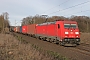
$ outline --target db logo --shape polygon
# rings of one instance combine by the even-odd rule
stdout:
[[[73,34],[73,32],[69,32],[72,34]]]

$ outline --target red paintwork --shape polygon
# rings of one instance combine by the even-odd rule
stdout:
[[[74,33],[77,32],[79,33],[79,31],[78,27],[74,28],[64,28],[64,24],[66,23],[67,24],[76,24],[77,26],[77,22],[75,21],[57,21],[53,24],[45,24],[47,23],[43,24],[38,24],[36,27],[36,34],[44,36],[51,36],[49,37],[53,36],[51,37],[56,37],[60,39],[61,40],[65,39],[63,38],[80,38],[80,34],[76,34]],[[58,28],[58,23],[60,26],[60,28]],[[65,34],[65,32],[68,32],[68,34]],[[78,36],[79,37],[77,37],[77,36]]]
[[[35,34],[46,36],[57,36],[57,25],[55,24],[48,24],[50,25],[44,24],[46,25],[37,25],[36,27],[37,33]]]
[[[14,27],[14,31],[17,32],[18,32],[19,28],[18,27]]]
[[[16,28],[14,26],[14,32],[16,32]]]
[[[35,34],[35,32],[36,24],[30,24],[32,25],[27,25],[27,33],[30,34]]]
[[[26,34],[30,34],[38,36],[47,37],[52,38],[53,36],[54,39],[58,39],[60,41],[64,41],[66,39],[72,39],[70,38],[75,39],[80,39],[80,33],[77,25],[78,25],[76,21],[73,21],[67,20],[65,21],[61,21],[49,22],[41,24],[34,24],[22,26],[22,33]],[[76,28],[72,27],[66,28],[63,26],[66,24],[70,24],[70,27],[72,23],[73,24],[75,25],[76,23]],[[15,32],[19,32],[20,30],[20,28],[19,27],[15,27],[14,30]],[[60,29],[59,27],[60,25]]]
[[[26,34],[27,32],[27,25],[23,26],[22,27],[22,33]]]
[[[20,32],[20,27],[18,25],[17,29],[17,32]]]
[[[64,24],[76,24],[77,26],[77,22],[75,21],[57,21],[56,24],[60,24],[60,29],[58,29],[58,35],[61,39],[61,40],[65,38],[76,38],[80,38],[80,34],[78,27],[78,26],[75,28],[64,28]],[[75,34],[75,32],[78,32],[79,34]],[[65,34],[65,32],[68,32],[68,34]],[[77,37],[77,36],[78,36],[79,37]]]

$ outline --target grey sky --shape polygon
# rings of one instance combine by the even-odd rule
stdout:
[[[42,15],[43,14],[47,14],[49,16],[64,16],[68,17],[72,15],[83,15],[90,16],[90,6],[89,8],[90,4],[90,0],[0,0],[0,14],[2,14],[4,12],[8,12],[9,14],[9,19],[11,23],[11,25],[15,25],[15,20],[19,23],[16,25],[20,25],[20,19],[21,21],[24,17],[31,16],[35,16],[37,14]],[[88,2],[86,3],[72,8],[66,9],[66,8],[77,5],[78,4],[83,3],[84,2]],[[87,12],[82,12],[85,11]],[[52,13],[55,12],[57,13]],[[87,10],[89,11],[86,11]],[[78,13],[79,12],[81,13]]]

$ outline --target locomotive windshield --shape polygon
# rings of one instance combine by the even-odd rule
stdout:
[[[66,28],[70,28],[70,24],[64,24],[65,29]]]
[[[73,28],[76,28],[76,24],[71,24],[72,29]]]
[[[76,28],[78,26],[75,24],[64,24],[64,27],[67,28]]]

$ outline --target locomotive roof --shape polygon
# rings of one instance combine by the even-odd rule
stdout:
[[[53,24],[57,23],[55,22],[45,22],[47,23],[38,24],[39,26],[42,25]]]
[[[66,20],[57,20],[53,22],[48,22],[40,24],[38,24],[39,26],[43,25],[52,24],[57,24],[58,22],[69,23],[76,23],[76,21]]]
[[[69,23],[78,23],[76,21],[68,20],[56,20],[57,24],[58,22]]]

